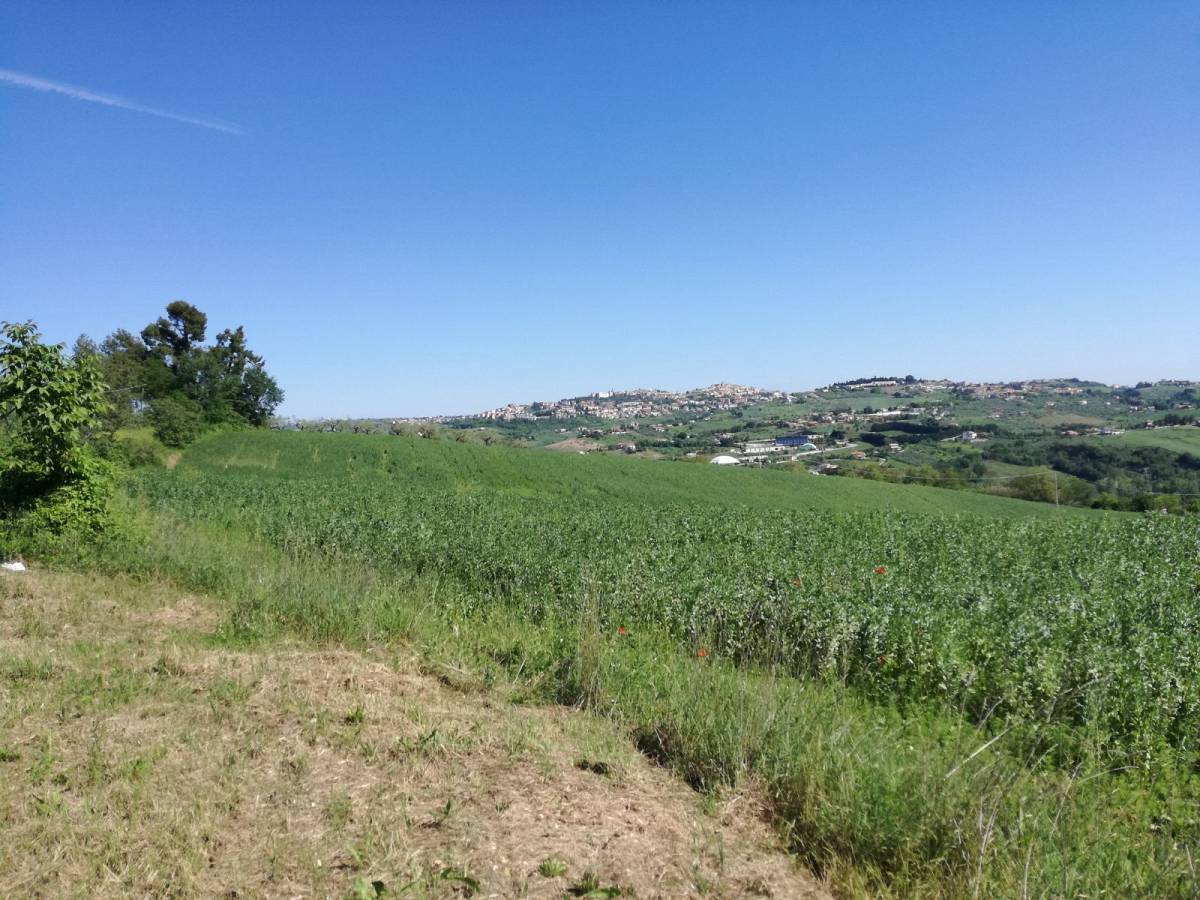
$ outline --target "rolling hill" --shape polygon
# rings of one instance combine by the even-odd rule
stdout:
[[[1092,510],[1063,508],[963,491],[814,476],[803,473],[733,468],[609,456],[557,454],[522,449],[371,435],[240,432],[206,438],[185,451],[181,465],[201,471],[227,471],[248,468],[267,478],[330,477],[360,481],[391,475],[435,489],[451,489],[459,493],[487,490],[508,496],[615,499],[641,506],[680,503],[795,511],[881,511],[975,514],[1003,518],[1096,515]]]

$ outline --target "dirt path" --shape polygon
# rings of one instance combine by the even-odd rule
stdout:
[[[709,803],[640,756],[606,723],[570,710],[517,707],[487,693],[462,693],[421,672],[416,658],[389,651],[362,653],[277,645],[252,651],[224,650],[210,638],[219,618],[212,604],[160,585],[41,572],[0,576],[0,896],[258,896],[550,897],[579,896],[816,898],[828,895],[782,853],[750,794]]]

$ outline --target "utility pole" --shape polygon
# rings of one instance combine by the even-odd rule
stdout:
[[[1058,478],[1058,474],[1056,470],[1054,470],[1054,481],[1055,497],[1055,501],[1056,509],[1059,505],[1059,495]]]

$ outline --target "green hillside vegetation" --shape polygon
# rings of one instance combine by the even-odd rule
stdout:
[[[268,478],[293,479],[299,472],[309,477],[371,481],[382,475],[465,494],[485,488],[509,495],[620,500],[641,505],[677,503],[799,511],[814,510],[972,513],[1001,518],[1064,515],[1093,515],[1091,510],[1055,510],[1042,505],[956,491],[809,476],[806,472],[714,467],[703,463],[674,463],[616,456],[543,453],[508,447],[371,435],[278,433],[245,432],[201,440],[187,450],[182,465],[212,471],[255,469]]]
[[[754,465],[812,467],[818,462],[838,462],[839,475],[984,493],[1051,504],[1137,511],[1166,508],[1171,512],[1200,512],[1185,454],[1195,448],[1173,436],[1134,438],[1138,446],[1176,452],[1173,457],[1108,456],[1097,466],[1097,457],[1081,462],[1053,447],[1064,438],[1085,440],[1104,429],[1143,430],[1148,420],[1163,425],[1194,424],[1198,384],[1173,381],[1122,388],[1070,378],[1000,384],[957,384],[906,379],[884,388],[857,389],[848,384],[789,394],[787,401],[775,399],[708,411],[686,407],[630,418],[560,418],[546,414],[529,419],[450,418],[443,424],[456,438],[598,452],[636,453],[648,458],[681,458],[731,452],[752,455],[742,445],[801,433],[812,435],[823,456],[792,459],[783,453],[751,460]],[[1005,478],[990,470],[997,461],[1026,467],[1023,477]],[[967,429],[978,433],[978,441],[958,441]],[[343,430],[388,430],[375,426]]]
[[[1120,435],[1090,439],[1102,444],[1106,443],[1132,447],[1155,447],[1181,454],[1188,453],[1200,457],[1200,427],[1191,425],[1162,428],[1129,430]]]
[[[75,515],[50,528],[30,513],[1,508],[0,551],[174,584],[221,600],[217,641],[249,649],[285,638],[318,645],[411,646],[443,685],[466,692],[497,690],[521,703],[570,704],[606,717],[642,751],[703,792],[749,783],[794,851],[842,896],[1195,896],[1200,889],[1194,862],[1200,841],[1200,556],[1200,517],[1064,509],[969,492],[812,476],[796,465],[760,470],[482,446],[427,427],[427,437],[248,431],[213,434],[166,458],[139,421],[113,438],[142,467],[122,473],[123,492],[85,529]],[[4,462],[5,473],[56,465],[104,444],[100,405],[80,402],[98,389],[87,353],[71,361],[18,330],[5,359],[3,399],[19,441]],[[1153,446],[1107,450],[1092,442],[1033,433],[1010,440],[989,464],[974,447],[946,444],[944,464],[969,471],[1051,464],[1090,485],[1143,476],[1147,486],[1194,478],[1194,457]],[[942,426],[918,423],[915,431],[889,424],[896,435],[915,435],[926,458],[938,461]],[[66,400],[43,403],[20,386],[42,369]],[[54,489],[96,481],[82,468]],[[871,474],[907,464],[866,462]],[[944,477],[934,464],[907,466]],[[19,665],[3,678],[27,678]]]
[[[175,470],[145,470],[135,483],[140,506],[153,518],[152,566],[234,600],[228,634],[256,641],[280,628],[317,640],[434,642],[488,683],[516,678],[533,697],[587,705],[626,724],[641,748],[707,791],[751,773],[768,785],[778,822],[803,858],[849,893],[1013,896],[1030,884],[1058,896],[1093,896],[1118,884],[1138,895],[1185,896],[1195,885],[1186,850],[1200,838],[1197,737],[1200,727],[1197,519],[1060,510],[991,497],[778,472],[735,471],[403,438],[239,432],[205,439],[186,451]],[[222,535],[220,553],[204,555],[205,534]],[[337,573],[333,582],[305,580],[317,570]],[[987,513],[962,512],[957,500],[970,500]]]

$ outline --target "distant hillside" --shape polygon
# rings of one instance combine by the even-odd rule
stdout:
[[[289,480],[309,476],[373,479],[388,474],[432,488],[459,492],[485,490],[524,496],[617,500],[639,506],[682,503],[784,510],[892,510],[908,512],[968,513],[1007,518],[1069,514],[1051,506],[973,493],[917,486],[817,477],[805,473],[713,467],[707,464],[658,461],[602,455],[554,454],[514,448],[389,436],[244,432],[220,435],[202,440],[185,452],[181,466],[212,470],[248,470],[256,479],[277,477]],[[1070,514],[1089,514],[1087,510],[1072,510]]]

